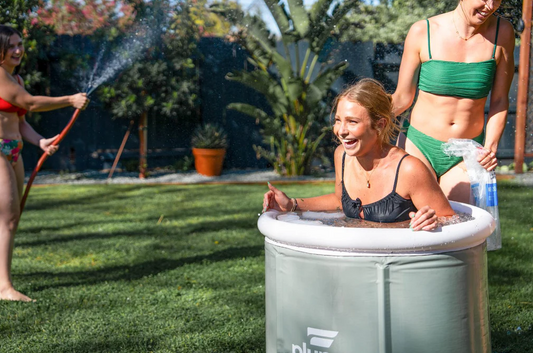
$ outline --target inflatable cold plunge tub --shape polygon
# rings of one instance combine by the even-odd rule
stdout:
[[[454,211],[472,216],[466,222],[444,226],[433,232],[421,231],[417,232],[404,228],[357,228],[326,226],[317,221],[306,221],[292,215],[287,221],[280,220],[281,213],[274,211],[265,212],[258,220],[258,228],[265,237],[266,293],[266,353],[283,352],[300,353],[490,353],[486,251],[485,241],[496,225],[488,212],[473,206],[452,202]]]

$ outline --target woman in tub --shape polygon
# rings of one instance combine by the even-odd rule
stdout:
[[[340,94],[335,100],[333,131],[340,143],[335,152],[334,158],[336,179],[334,193],[308,198],[291,198],[278,189],[269,184],[269,191],[264,195],[263,210],[274,209],[280,211],[308,210],[313,211],[342,210],[347,217],[385,223],[401,222],[410,220],[410,227],[414,230],[431,230],[436,229],[438,217],[454,215],[454,211],[429,170],[420,160],[407,154],[404,150],[391,144],[396,128],[393,118],[391,95],[387,94],[380,83],[372,79],[363,79]]]

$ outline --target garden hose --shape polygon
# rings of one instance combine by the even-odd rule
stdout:
[[[26,185],[25,191],[21,200],[20,207],[20,215],[23,212],[25,204],[27,198],[34,179],[42,166],[44,162],[49,156],[47,153],[43,153],[39,160],[28,181]],[[55,146],[59,144],[70,130],[77,118],[81,110],[80,109],[76,109],[69,122],[60,134],[57,139],[52,142],[52,146]]]

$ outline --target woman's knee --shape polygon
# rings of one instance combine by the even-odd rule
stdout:
[[[0,227],[5,228],[6,228],[10,231],[13,231],[17,229],[20,218],[20,211],[14,210],[10,211],[12,212],[3,212],[0,216]]]

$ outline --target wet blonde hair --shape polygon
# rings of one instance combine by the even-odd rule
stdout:
[[[337,96],[333,103],[332,117],[335,116],[337,106],[340,100],[344,98],[360,105],[366,109],[371,119],[371,127],[378,131],[378,136],[379,140],[382,145],[390,143],[395,139],[399,130],[399,126],[395,123],[392,108],[392,96],[386,92],[384,87],[379,81],[369,78],[364,78],[353,85],[348,87]],[[385,126],[381,129],[378,128],[378,123],[381,119],[385,119]]]

